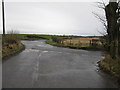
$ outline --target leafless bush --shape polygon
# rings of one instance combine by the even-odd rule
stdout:
[[[13,30],[9,32],[8,33],[8,34],[3,35],[3,39],[2,37],[3,41],[2,39],[3,46],[7,44],[17,44],[21,41],[20,40],[18,36],[18,32]]]

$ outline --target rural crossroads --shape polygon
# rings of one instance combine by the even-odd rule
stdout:
[[[78,50],[65,48],[57,47],[46,44],[44,40],[40,40],[36,41],[22,41],[22,43],[24,43],[26,47],[26,49],[17,55],[10,58],[3,63],[3,88],[112,88],[116,87],[111,81],[110,77],[100,71],[97,70],[98,67],[96,65],[99,60],[103,59],[102,53],[99,51],[94,51]]]

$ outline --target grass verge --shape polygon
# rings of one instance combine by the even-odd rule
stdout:
[[[111,55],[106,55],[105,59],[99,62],[98,61],[100,69],[107,73],[117,80],[117,82],[120,88],[120,58],[118,59],[113,59],[109,56]]]
[[[19,52],[25,48],[24,46],[20,41],[20,39],[18,35],[14,33],[12,33],[8,34],[2,35],[2,59],[4,59],[13,55]]]
[[[67,45],[55,42],[51,39],[50,39],[46,41],[46,43],[54,46],[62,47],[74,49],[78,49],[89,50],[103,50],[103,47],[98,46],[96,47],[85,45],[80,46],[76,45]]]
[[[5,59],[18,53],[25,49],[25,46],[21,43],[17,44],[12,44],[8,46],[10,47],[3,47],[2,50],[2,59]]]

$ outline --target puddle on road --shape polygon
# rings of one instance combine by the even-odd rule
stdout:
[[[43,51],[43,53],[49,52],[47,51]]]
[[[39,52],[39,50],[35,49],[25,49],[24,52]]]

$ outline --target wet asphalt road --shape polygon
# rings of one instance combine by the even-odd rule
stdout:
[[[105,74],[101,72],[97,71],[97,67],[98,68],[96,65],[97,61],[101,60],[103,57],[99,51],[94,51],[78,50],[65,48],[57,47],[46,44],[45,44],[44,40],[39,40],[41,41],[22,41],[22,43],[24,43],[26,47],[26,49],[17,55],[10,58],[3,63],[3,88],[112,88],[116,87],[112,82],[110,78]]]

